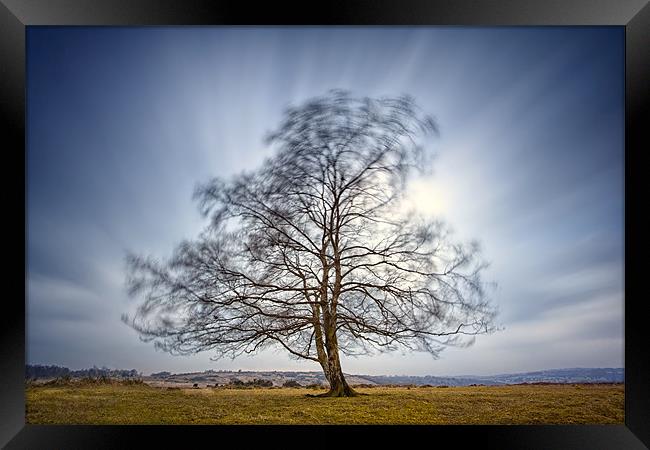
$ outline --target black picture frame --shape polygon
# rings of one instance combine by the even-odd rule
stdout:
[[[251,438],[267,443],[283,434],[281,446],[303,446],[311,440],[332,435],[332,446],[363,434],[363,440],[378,441],[394,436],[417,445],[440,445],[442,440],[452,442],[455,448],[493,448],[560,449],[564,448],[615,449],[640,449],[650,446],[650,367],[646,349],[644,304],[646,299],[641,288],[642,255],[646,245],[647,222],[633,218],[641,209],[644,166],[640,163],[643,150],[648,150],[648,95],[650,91],[650,7],[647,0],[510,0],[506,1],[476,0],[353,0],[333,2],[264,2],[187,0],[0,0],[0,109],[2,113],[4,170],[3,177],[3,227],[7,229],[4,242],[13,252],[5,256],[5,282],[13,288],[4,298],[4,309],[0,317],[1,348],[0,355],[0,444],[9,448],[130,448],[137,441],[146,442],[148,446],[186,446],[197,438],[219,445],[224,437],[233,438],[248,446]],[[25,139],[25,34],[27,26],[42,25],[271,25],[470,25],[495,26],[535,25],[625,26],[626,57],[625,210],[625,425],[586,426],[353,426],[333,427],[325,435],[319,427],[202,426],[41,426],[25,424],[24,374],[25,366],[25,314],[26,244],[20,248],[18,236],[23,235],[27,240],[26,192],[20,195],[20,184],[26,191]]]

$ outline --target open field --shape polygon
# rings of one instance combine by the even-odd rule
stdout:
[[[98,385],[28,386],[26,390],[26,422],[30,424],[622,424],[624,420],[624,388],[623,384],[605,385],[527,385],[452,387],[447,388],[425,387],[377,387],[356,389],[370,395],[351,398],[310,398],[305,396],[325,391],[301,388],[265,388],[243,389],[210,388],[206,389],[169,389],[140,385],[96,384]]]

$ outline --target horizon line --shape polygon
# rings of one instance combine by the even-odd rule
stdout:
[[[392,375],[385,374],[351,373],[344,372],[345,375],[351,376],[400,377],[427,377],[450,378],[477,377],[485,377],[505,375],[513,375],[549,371],[576,370],[610,369],[617,370],[625,370],[625,367],[564,367],[562,368],[550,368],[522,371],[493,373],[484,375],[470,374],[442,375],[429,374],[425,375],[396,374]],[[155,373],[166,372],[173,374],[203,373],[209,371],[218,372],[245,373],[249,372],[262,373],[287,372],[296,373],[323,373],[317,370],[287,370],[277,369],[273,370],[237,369],[232,370],[218,369],[205,369],[201,371],[172,372],[166,370],[152,371],[147,375],[137,369],[124,369],[107,367],[103,366],[101,367],[95,366],[82,369],[71,369],[67,367],[56,364],[30,364],[26,363],[25,366],[52,366],[64,368],[73,371],[79,371],[88,370],[94,368],[112,370],[135,370],[144,376],[149,376]]]

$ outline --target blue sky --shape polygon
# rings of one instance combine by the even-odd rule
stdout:
[[[446,219],[460,239],[478,238],[491,265],[485,277],[499,283],[492,295],[501,312],[498,322],[504,329],[490,336],[480,336],[472,348],[445,350],[437,361],[422,352],[343,359],[343,370],[350,373],[435,375],[486,374],[564,367],[623,367],[624,241],[624,33],[622,27],[533,27],[529,28],[407,27],[170,27],[159,28],[27,27],[27,363],[59,364],[72,368],[103,366],[138,369],[144,372],[216,369],[320,370],[317,364],[289,359],[281,352],[267,351],[256,356],[212,362],[208,353],[184,358],[159,352],[119,320],[122,313],[132,311],[137,302],[125,295],[125,251],[166,257],[182,239],[195,237],[205,224],[191,198],[195,184],[216,175],[228,176],[258,166],[271,152],[262,138],[279,123],[284,108],[337,87],[359,96],[412,95],[423,109],[436,117],[442,134],[431,145],[435,154],[431,174],[413,179],[408,199],[421,212]]]

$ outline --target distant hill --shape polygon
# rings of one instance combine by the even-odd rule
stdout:
[[[488,376],[463,376],[447,377],[425,376],[360,376],[379,384],[406,384],[423,385],[428,384],[434,386],[442,385],[453,386],[467,386],[473,384],[496,385],[530,383],[624,383],[624,368],[568,368],[566,369],[554,369],[539,371]]]
[[[274,386],[280,386],[289,381],[294,381],[303,386],[314,385],[328,385],[322,372],[258,371],[218,371],[212,370],[184,373],[158,372],[145,376],[135,370],[99,369],[95,367],[91,369],[72,371],[64,367],[54,366],[27,366],[26,370],[26,378],[33,379],[67,376],[76,377],[104,375],[114,377],[138,377],[153,385],[191,385],[195,383],[202,387],[209,385],[226,385],[236,383],[252,383],[256,380],[270,381]],[[624,383],[624,368],[568,368],[566,369],[553,369],[540,371],[482,376],[469,375],[448,377],[428,376],[409,376],[405,375],[389,376],[363,375],[345,374],[348,383],[352,385],[421,385],[442,386],[496,385],[532,383]]]

